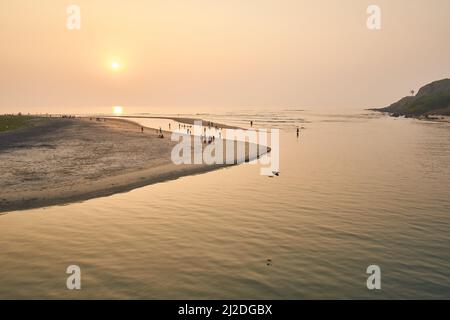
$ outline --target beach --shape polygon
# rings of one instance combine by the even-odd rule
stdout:
[[[5,212],[57,205],[61,205],[124,192],[147,185],[222,168],[230,165],[185,164],[177,165],[171,161],[171,152],[177,142],[171,141],[170,133],[163,131],[165,138],[159,138],[157,130],[148,128],[141,132],[141,126],[130,121],[121,119],[71,118],[49,118],[22,129],[0,133],[0,163],[2,192],[0,198],[0,212]],[[246,160],[256,158],[256,155],[250,155],[246,149]],[[186,124],[192,119],[187,119]]]
[[[450,295],[450,249],[450,196],[450,132],[448,124],[389,117],[379,113],[357,111],[336,115],[328,111],[290,111],[266,115],[262,114],[254,127],[280,127],[280,176],[272,178],[260,175],[260,165],[241,165],[146,186],[126,192],[69,204],[14,212],[0,215],[0,281],[0,298],[10,299],[374,299],[413,299],[418,296],[427,299],[447,299]],[[382,291],[375,293],[366,287],[366,268],[372,264],[380,265],[383,273]],[[249,119],[247,112],[237,111],[224,118],[221,113],[208,115],[208,120],[244,127]],[[74,264],[82,268],[81,290],[68,290],[66,268]],[[123,129],[104,139],[118,138],[125,142]],[[83,148],[93,149],[94,141],[83,142]],[[54,134],[46,134],[46,144],[51,144]],[[104,126],[103,122],[91,121],[88,126]],[[131,125],[129,135],[136,136],[136,127]],[[295,128],[305,126],[297,139]],[[98,135],[87,137],[91,140],[101,139]],[[130,157],[128,166],[138,162]],[[80,164],[80,170],[85,170],[87,164]]]

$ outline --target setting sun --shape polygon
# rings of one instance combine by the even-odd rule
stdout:
[[[121,115],[123,112],[123,108],[120,106],[114,106],[113,109],[113,113],[116,115]]]
[[[117,71],[121,68],[121,64],[117,61],[113,61],[111,64],[111,68],[116,71]]]

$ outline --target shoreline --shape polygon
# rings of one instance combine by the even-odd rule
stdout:
[[[4,174],[0,177],[3,191],[0,197],[0,215],[10,212],[67,204],[130,191],[137,188],[165,181],[175,180],[181,177],[204,173],[236,165],[236,153],[234,164],[187,164],[175,165],[170,158],[171,150],[178,142],[172,142],[169,135],[162,139],[152,130],[141,133],[139,124],[125,119],[110,119],[97,121],[86,118],[67,119],[51,118],[32,127],[0,134],[0,168]],[[249,155],[246,147],[246,162],[255,159],[262,155]]]
[[[399,113],[392,112],[380,109],[374,108],[365,109],[365,110],[375,112],[389,116],[389,117],[398,118],[414,119],[424,121],[432,121],[444,123],[450,123],[450,116],[436,114],[430,115],[414,115]]]

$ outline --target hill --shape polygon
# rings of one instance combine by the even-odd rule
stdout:
[[[402,115],[415,117],[419,116],[438,115],[446,115],[450,116],[450,79],[445,79],[433,82],[422,87],[415,96],[408,96],[403,98],[387,107],[379,109],[372,109],[378,111],[391,113],[397,115]]]

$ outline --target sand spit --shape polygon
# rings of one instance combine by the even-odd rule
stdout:
[[[155,130],[144,130],[143,134],[139,125],[130,121],[117,119],[71,119],[49,119],[32,127],[0,134],[0,187],[0,212],[4,212],[71,203],[127,191],[147,185],[222,168],[231,165],[175,165],[171,159],[171,151],[177,143],[170,140],[170,135],[166,132],[164,138],[159,138]],[[247,149],[246,160],[253,159],[258,155],[249,155]],[[184,119],[188,123],[193,119]]]

